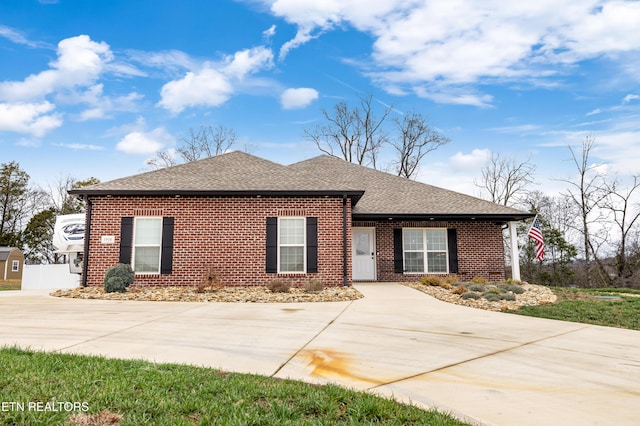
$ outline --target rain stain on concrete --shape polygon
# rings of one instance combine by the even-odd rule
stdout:
[[[318,349],[314,350],[304,350],[299,353],[299,356],[307,360],[309,368],[311,366],[311,376],[326,379],[337,378],[368,383],[376,385],[381,385],[387,383],[387,381],[365,376],[356,372],[355,362],[347,353],[330,349]]]

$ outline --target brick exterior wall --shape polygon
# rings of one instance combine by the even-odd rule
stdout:
[[[458,277],[463,281],[468,281],[476,277],[481,277],[491,280],[501,280],[505,278],[504,249],[501,225],[490,222],[438,222],[432,221],[418,222],[414,221],[400,222],[364,222],[354,221],[353,227],[376,227],[377,281],[418,281],[422,275],[394,273],[394,266],[393,229],[406,227],[425,228],[455,228],[457,232],[458,260]]]
[[[300,286],[312,278],[320,279],[327,286],[343,285],[343,207],[341,198],[312,198],[230,197],[226,198],[198,197],[114,197],[92,197],[92,210],[87,280],[89,286],[102,285],[104,276],[108,268],[118,263],[119,253],[121,218],[125,216],[154,216],[173,217],[175,221],[173,241],[173,268],[171,274],[137,274],[134,286],[155,285],[198,285],[208,267],[213,267],[220,275],[224,285],[265,285],[274,278],[281,278],[290,281],[292,285]],[[311,274],[267,274],[265,270],[266,248],[266,217],[301,216],[318,218],[318,272]],[[351,205],[347,202],[347,272],[351,276]],[[115,236],[115,243],[102,243],[102,236]]]

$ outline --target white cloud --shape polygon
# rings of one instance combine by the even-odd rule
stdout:
[[[56,108],[50,103],[45,101],[40,103],[18,103],[14,104],[0,103],[0,131],[9,131],[30,134],[37,137],[41,137],[48,132],[62,125],[62,121],[59,115],[51,112]]]
[[[189,72],[180,80],[175,80],[165,84],[162,88],[161,93],[161,99],[159,105],[175,113],[179,113],[187,107],[198,105],[215,106],[222,104],[228,100],[233,92],[233,87],[225,76],[215,69],[204,69],[197,73]]]
[[[453,170],[466,170],[473,169],[477,170],[489,159],[491,155],[491,151],[488,149],[473,149],[471,153],[467,154],[461,153],[463,152],[458,152],[453,156],[449,160],[449,164]]]
[[[291,50],[336,27],[349,26],[373,36],[374,40],[371,62],[360,61],[361,65],[377,83],[395,93],[422,91],[422,95],[438,102],[484,106],[491,101],[478,94],[445,96],[450,89],[464,92],[470,85],[494,81],[523,81],[534,85],[549,84],[548,80],[585,60],[604,58],[615,61],[623,68],[628,61],[622,59],[625,55],[640,51],[640,32],[636,29],[640,18],[640,1],[594,0],[579,2],[572,0],[542,0],[534,2],[506,2],[501,0],[437,2],[394,0],[263,0],[271,8],[271,12],[298,27],[295,37],[283,46],[280,53],[281,59]]]
[[[627,94],[624,98],[622,102],[623,104],[627,104],[634,100],[636,100],[640,99],[640,95],[631,94]]]
[[[264,31],[263,32],[263,37],[268,40],[269,39],[271,39],[276,33],[276,25],[272,25],[271,27]]]
[[[107,44],[95,42],[85,35],[63,39],[58,45],[57,52],[58,56],[57,60],[50,63],[50,69],[29,76],[23,81],[0,82],[0,99],[13,102],[37,100],[58,90],[93,85],[102,72],[106,63],[112,60],[113,56]]]
[[[4,25],[0,25],[0,37],[4,37],[14,43],[19,44],[25,45],[29,47],[36,48],[48,48],[49,46],[45,43],[30,40],[26,37],[20,32],[14,29]]]
[[[205,63],[201,70],[187,72],[183,78],[171,81],[163,86],[161,92],[161,100],[158,104],[176,114],[188,107],[200,105],[209,106],[218,106],[227,101],[235,91],[234,85],[242,81],[249,75],[272,66],[273,55],[270,49],[262,47],[238,51],[233,55],[225,57],[221,63]]]
[[[135,131],[128,134],[116,144],[116,149],[124,152],[128,154],[151,154],[160,150],[165,146],[175,144],[175,139],[164,128],[160,127],[150,132]]]
[[[284,91],[281,95],[281,104],[284,109],[290,109],[303,108],[307,106],[317,99],[319,95],[317,90],[310,88],[289,88]]]
[[[97,151],[104,150],[104,147],[99,145],[88,144],[72,143],[57,143],[59,144],[54,144],[52,145],[67,148],[74,150],[82,150]]]

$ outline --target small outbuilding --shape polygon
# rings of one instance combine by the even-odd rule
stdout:
[[[20,249],[13,247],[0,247],[0,278],[3,280],[21,280],[24,266],[24,255]]]

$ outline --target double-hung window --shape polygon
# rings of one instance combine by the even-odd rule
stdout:
[[[304,217],[280,217],[278,220],[278,273],[306,273],[306,221]]]
[[[405,228],[403,231],[403,249],[404,271],[408,273],[448,273],[447,248],[447,230],[436,228]]]
[[[133,268],[136,273],[160,273],[162,236],[162,217],[136,217],[134,225],[133,254]]]
[[[19,270],[19,261],[17,260],[13,260],[12,263],[12,272],[18,272]]]

